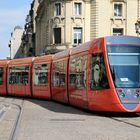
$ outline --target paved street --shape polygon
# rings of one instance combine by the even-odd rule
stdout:
[[[82,110],[69,106],[50,101],[43,101],[31,99],[22,99],[8,98],[0,97],[0,140],[58,140],[114,140],[140,140],[140,119],[139,114],[133,115],[123,115],[117,114],[113,115],[105,114],[98,114],[94,112],[93,113]]]

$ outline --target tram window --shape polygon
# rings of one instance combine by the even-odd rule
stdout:
[[[15,74],[15,84],[20,84],[21,82],[21,73],[16,71]]]
[[[53,77],[53,85],[54,87],[59,86],[60,81],[59,80],[59,72],[54,72]]]
[[[95,90],[98,89],[104,89],[109,88],[109,85],[106,73],[106,71],[104,62],[103,55],[101,54],[97,55],[93,55],[92,58],[91,62],[92,60],[91,67],[91,86],[90,84],[91,89]]]
[[[60,73],[60,84],[61,86],[65,86],[65,74],[64,73]]]
[[[22,84],[28,84],[29,82],[28,83],[29,75],[29,67],[27,66],[25,67],[24,68],[22,72],[22,81],[21,79]]]
[[[0,85],[2,85],[4,80],[4,75],[3,77],[4,73],[4,68],[0,67]]]
[[[34,84],[37,85],[44,85],[48,84],[48,64],[36,64],[34,67]]]
[[[29,67],[27,66],[23,67],[21,67],[9,68],[9,84],[27,84],[28,83]]]
[[[22,84],[28,84],[28,72],[22,72]]]
[[[14,68],[9,68],[9,84],[14,84],[15,82],[15,75]]]
[[[58,87],[61,86],[62,87],[66,85],[66,61],[59,61],[61,62],[57,62],[53,63],[53,67],[52,80],[52,84],[54,87]]]
[[[27,66],[23,67],[16,67],[15,70],[15,84],[27,84],[28,82],[28,77],[29,67]]]
[[[77,89],[81,89],[86,88],[86,77],[87,61],[87,56],[81,56],[71,59],[70,64],[70,85],[75,87]]]

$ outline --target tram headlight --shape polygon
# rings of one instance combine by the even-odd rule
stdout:
[[[136,89],[136,93],[139,93],[140,91],[139,89]]]
[[[136,98],[140,97],[140,92],[139,94],[140,90],[138,89],[136,89],[135,93],[135,97],[138,97]]]
[[[120,97],[123,97],[124,99],[125,95],[123,92],[120,94]]]
[[[135,97],[139,98],[138,97],[140,96],[139,93],[135,93]]]
[[[124,99],[125,95],[125,94],[122,89],[119,89],[117,90],[119,97],[123,97]]]

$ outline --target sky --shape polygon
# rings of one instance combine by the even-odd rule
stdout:
[[[10,53],[10,50],[8,46],[10,38],[11,38],[11,34],[14,30],[15,26],[20,26],[24,28],[25,22],[26,17],[29,12],[31,6],[32,0],[2,0],[0,4],[0,59],[6,59],[7,55],[8,57]]]

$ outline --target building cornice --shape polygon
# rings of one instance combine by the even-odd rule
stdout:
[[[110,0],[110,2],[122,2],[126,3],[128,1],[126,0]]]

